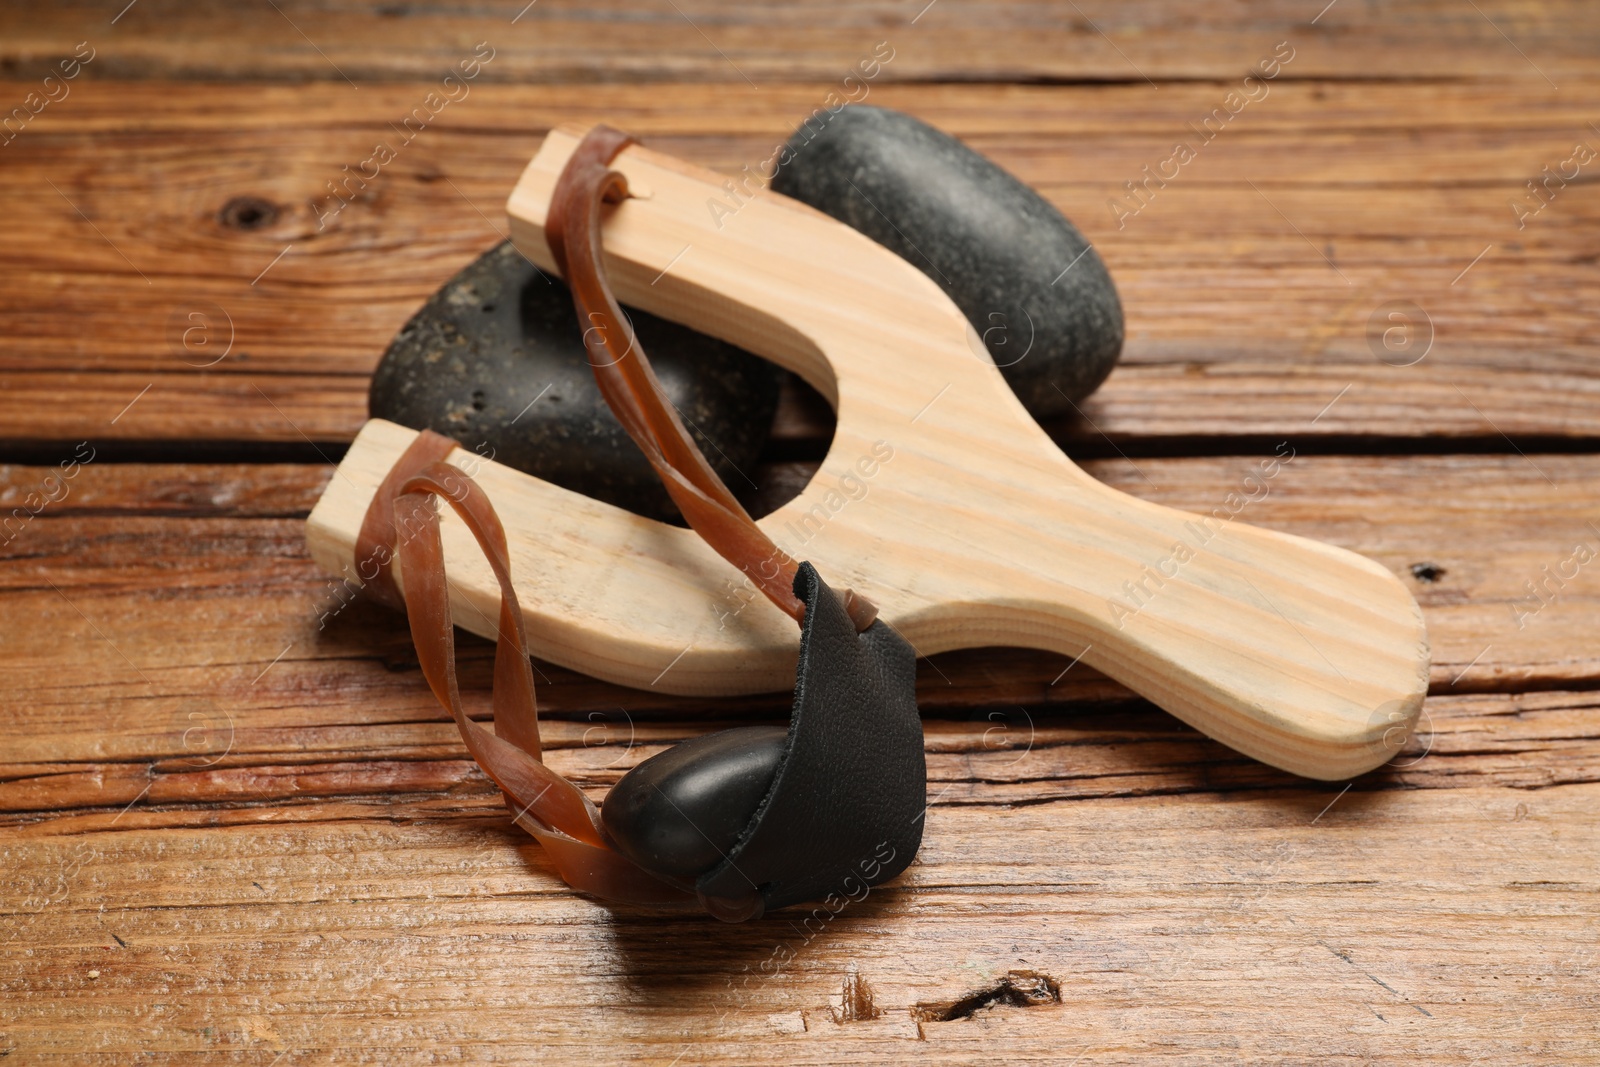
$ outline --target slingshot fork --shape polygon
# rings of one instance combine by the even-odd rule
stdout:
[[[605,263],[620,300],[749,349],[801,375],[834,404],[838,422],[828,455],[805,491],[758,523],[786,551],[869,598],[920,654],[977,646],[1032,646],[1076,656],[1218,740],[1267,763],[1310,777],[1337,780],[1373,768],[1395,754],[1418,714],[1427,685],[1428,645],[1419,608],[1397,577],[1369,559],[1319,542],[1144,502],[1096,482],[1070,461],[1021,407],[960,310],[918,269],[842,224],[774,193],[758,195],[729,216],[721,176],[635,145],[616,158],[633,195],[613,209],[604,226]],[[611,681],[683,694],[736,694],[789,688],[796,663],[792,623],[695,535],[562,489],[460,449],[449,460],[475,476],[504,518],[530,642],[541,657]],[[357,577],[353,543],[376,486],[416,433],[379,419],[363,427],[307,523],[312,554],[329,572]],[[542,226],[556,179],[585,131],[562,127],[549,135],[507,202],[514,241],[541,268],[553,268]],[[460,522],[447,513],[441,520],[456,624],[493,638],[499,586]]]

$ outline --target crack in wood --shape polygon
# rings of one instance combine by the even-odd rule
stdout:
[[[913,1007],[912,1014],[918,1023],[941,1023],[970,1018],[978,1012],[1002,1005],[1029,1008],[1061,1003],[1060,983],[1047,974],[1031,970],[1011,970],[996,983],[954,1001],[920,1002]]]

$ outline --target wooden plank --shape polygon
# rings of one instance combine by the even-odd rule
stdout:
[[[19,527],[0,551],[0,694],[0,750],[12,781],[0,810],[38,812],[58,803],[97,806],[128,804],[150,781],[143,769],[153,762],[202,786],[211,760],[238,753],[245,760],[214,782],[223,795],[294,782],[298,771],[236,769],[301,765],[363,794],[384,793],[419,770],[404,761],[434,762],[425,792],[463,778],[455,731],[420,679],[403,619],[346,593],[309,562],[301,518],[330,475],[321,467],[221,467],[90,463],[79,468],[64,498]],[[1532,456],[1552,486],[1521,457],[1296,457],[1239,516],[1244,521],[1330,541],[1367,555],[1404,577],[1423,607],[1433,647],[1435,697],[1591,687],[1600,670],[1591,634],[1600,622],[1593,563],[1573,563],[1575,546],[1600,547],[1582,490],[1597,476],[1593,457]],[[1165,773],[1194,759],[1211,776],[1220,763],[1288,782],[1133,702],[1127,691],[1064,657],[1005,650],[972,650],[921,662],[918,697],[926,715],[961,722],[994,745],[1012,745],[1030,721],[1079,728],[1062,714],[1134,716],[1112,720],[1182,753],[1159,763]],[[591,748],[673,723],[779,718],[787,712],[787,693],[749,699],[693,700],[611,686],[539,663],[540,698],[547,715],[576,724],[562,743]],[[1089,472],[1130,493],[1180,507],[1209,510],[1239,488],[1253,457],[1091,462]],[[491,647],[465,634],[460,639],[464,690],[480,702],[489,686]],[[0,502],[15,510],[56,468],[0,468]],[[773,479],[792,486],[799,469]]]
[[[871,100],[908,109],[964,137],[1039,187],[1079,223],[1114,271],[1130,329],[1123,364],[1075,422],[1052,428],[1064,442],[1109,453],[1106,438],[1155,450],[1256,434],[1330,439],[1448,437],[1485,441],[1600,438],[1585,234],[1600,215],[1594,183],[1572,183],[1520,231],[1509,201],[1581,139],[1600,145],[1582,104],[1591,82],[1557,96],[1531,86],[1279,84],[1132,218],[1115,219],[1107,203],[1221,100],[1220,87],[881,87]],[[429,293],[503,232],[502,202],[545,127],[561,121],[607,118],[675,153],[733,172],[758,163],[818,101],[821,87],[789,86],[731,99],[724,86],[523,88],[481,85],[403,148],[363,195],[319,232],[317,218],[331,211],[326,184],[362,162],[427,90],[421,83],[330,95],[330,88],[83,84],[9,143],[0,193],[36,208],[14,218],[0,270],[0,425],[7,440],[316,441],[321,448],[350,439],[365,415],[366,378],[391,336]],[[1411,301],[1432,324],[1433,349],[1415,366],[1388,366],[1375,354],[1390,300]]]
[[[503,814],[501,794],[464,753],[453,722],[364,723],[278,730],[250,726],[253,716],[197,700],[169,721],[166,735],[141,739],[142,753],[112,762],[54,756],[41,745],[19,745],[14,755],[39,757],[0,764],[0,824],[28,837],[118,829],[175,829],[349,820],[442,820]],[[925,723],[930,793],[936,806],[1024,806],[1056,801],[1200,794],[1317,796],[1320,785],[1244,758],[1145,704],[1067,709],[1014,705],[966,710],[933,706]],[[1356,796],[1397,789],[1421,790],[1501,788],[1532,790],[1600,781],[1600,733],[1593,724],[1600,701],[1592,693],[1553,692],[1432,696],[1418,729],[1383,768],[1358,778]],[[548,763],[599,801],[626,771],[681,740],[727,726],[727,722],[635,715],[614,708],[602,716],[547,720],[542,731]],[[783,721],[775,700],[744,720]]]
[[[1289,76],[1400,79],[1512,77],[1552,83],[1593,70],[1599,22],[1583,0],[1500,0],[1475,7],[1442,0],[1416,0],[1398,8],[1264,0],[1193,6],[1171,0],[1063,5],[1037,0],[929,4],[924,0],[818,1],[781,5],[743,4],[730,0],[589,5],[576,0],[390,3],[295,0],[264,6],[146,0],[121,15],[86,0],[9,9],[0,20],[0,68],[38,77],[87,38],[97,50],[91,70],[119,78],[227,78],[330,81],[342,89],[384,80],[439,78],[482,40],[496,50],[481,78],[520,82],[706,80],[764,89],[777,80],[842,78],[882,40],[894,47],[894,60],[878,76],[886,80],[1035,81],[1051,79],[1134,82],[1236,78],[1285,39],[1298,49]]]
[[[19,105],[81,40],[98,50],[67,98],[0,134],[0,193],[13,208],[0,261],[0,449],[44,465],[99,449],[30,520],[55,465],[0,470],[0,1044],[7,1063],[168,1061],[785,1063],[1020,1062],[1589,1063],[1600,1040],[1600,834],[1595,633],[1596,457],[1567,454],[1597,441],[1591,235],[1600,213],[1589,165],[1521,228],[1511,201],[1581,142],[1596,146],[1600,8],[1574,0],[1420,0],[1386,7],[1317,1],[736,4],[719,0],[228,4],[69,0],[0,13],[0,109]],[[729,174],[762,160],[882,40],[894,48],[868,99],[924,116],[1010,167],[1074,217],[1112,267],[1129,313],[1125,362],[1076,422],[1050,428],[1098,479],[1164,505],[1209,511],[1281,440],[1299,454],[1239,518],[1361,550],[1401,576],[1424,607],[1435,650],[1432,690],[1418,732],[1387,766],[1349,785],[1309,783],[1240,757],[1069,659],[1003,649],[948,654],[918,664],[931,780],[926,846],[908,875],[838,913],[798,911],[744,927],[601,908],[571,895],[508,814],[420,680],[402,619],[332,589],[306,558],[302,522],[337,457],[364,417],[367,375],[394,330],[437,285],[496,239],[506,192],[549,126],[604,119]],[[696,702],[610,686],[538,662],[552,763],[598,797],[630,767],[674,741],[734,722],[782,719],[788,695]],[[497,48],[479,79],[323,230],[325,183],[356,167],[480,40]],[[1132,216],[1124,184],[1160,162],[1278,40],[1297,50],[1277,81]],[[820,397],[787,388],[755,503],[762,513],[804,488],[833,428]],[[1436,342],[1420,364],[1389,367],[1372,345],[1394,300],[1425,312]],[[190,313],[222,311],[234,346],[184,347]],[[490,646],[462,637],[467,697],[485,707]],[[301,460],[258,465],[115,463],[115,459],[212,455]]]
[[[1144,706],[996,708],[1013,666],[983,658],[942,670],[991,707],[944,707],[928,724],[932,803],[923,855],[905,879],[838,913],[737,927],[604,909],[569,895],[505,812],[406,662],[399,619],[355,604],[313,649],[270,662],[284,634],[308,635],[317,583],[299,547],[298,519],[329,475],[320,468],[90,465],[7,546],[0,597],[7,708],[0,787],[2,1050],[95,1064],[144,1053],[166,1058],[568,1059],[602,1035],[617,1056],[666,1064],[689,1049],[697,1062],[971,1060],[999,1038],[1015,1056],[1117,1062],[1153,1055],[1349,1062],[1586,1062],[1595,1034],[1596,805],[1600,760],[1594,692],[1488,693],[1430,698],[1424,732],[1389,766],[1342,792],[1248,762]],[[1251,520],[1338,536],[1397,561],[1428,551],[1443,567],[1430,611],[1472,599],[1583,511],[1573,487],[1594,476],[1588,457],[1538,457],[1559,491],[1500,457],[1298,458]],[[682,700],[591,721],[619,691],[574,701],[559,677],[542,690],[569,718],[549,724],[553,764],[597,793],[662,745],[715,724],[685,720]],[[1096,475],[1194,507],[1229,490],[1247,458],[1095,463]],[[1577,584],[1537,619],[1549,641],[1593,632]],[[468,641],[467,687],[481,698],[489,680],[485,646]],[[4,500],[40,485],[53,469],[6,468]]]
[[[1193,794],[1014,807],[932,806],[920,860],[898,881],[838,910],[799,911],[744,925],[603,908],[565,892],[534,844],[501,816],[350,822],[335,809],[321,822],[180,830],[127,827],[2,837],[0,974],[7,1005],[0,1050],[26,1063],[54,1056],[94,1065],[150,1055],[169,1062],[266,1060],[564,1062],[583,1056],[666,1064],[691,1054],[695,1063],[975,1062],[1002,1042],[1013,1061],[1123,1063],[1156,1055],[1185,1062],[1462,1063],[1471,1055],[1517,1064],[1591,1063],[1600,1005],[1591,977],[1596,943],[1600,784],[1535,789],[1390,790],[1341,796],[1329,788],[1247,796]]]

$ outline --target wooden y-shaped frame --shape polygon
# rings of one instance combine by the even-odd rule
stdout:
[[[632,189],[603,224],[605,262],[619,299],[753,351],[801,375],[835,405],[838,423],[828,456],[805,491],[759,523],[792,557],[811,560],[830,583],[866,595],[922,655],[962,647],[1025,645],[1076,656],[1218,740],[1265,762],[1310,777],[1335,780],[1375,767],[1397,753],[1417,715],[1427,685],[1429,650],[1418,606],[1393,573],[1354,552],[1232,521],[1230,501],[1208,514],[1183,513],[1120,493],[1083,474],[1029,417],[958,308],[921,271],[844,225],[777,194],[759,194],[732,212],[722,176],[635,145],[616,158]],[[530,641],[539,656],[610,681],[684,694],[735,694],[791,688],[797,649],[794,625],[691,531],[635,516],[458,449],[449,460],[478,478],[504,520]],[[362,429],[307,523],[312,554],[329,572],[358,578],[353,548],[368,501],[415,431],[374,419]],[[517,248],[546,270],[553,267],[543,228],[552,188],[584,131],[564,128],[550,133],[507,203]],[[499,606],[498,585],[464,527],[447,511],[443,531],[456,624],[492,639]]]

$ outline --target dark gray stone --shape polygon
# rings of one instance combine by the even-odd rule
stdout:
[[[756,726],[728,729],[687,740],[645,760],[621,778],[606,797],[601,810],[604,826],[618,849],[647,871],[669,878],[692,879],[716,866],[732,851],[770,789],[786,748],[787,728],[779,726]]]
[[[1033,190],[960,142],[905,113],[853,104],[832,115],[825,111],[796,131],[772,181],[773,189],[829,214],[897,253],[939,284],[971,322],[1019,399],[1041,422],[1071,416],[1075,405],[1101,384],[1119,357],[1124,336],[1121,306],[1109,274],[1097,254],[1070,222]]]
[[[605,404],[589,366],[570,292],[559,279],[539,271],[506,242],[477,259],[435,293],[397,335],[374,373],[369,394],[369,413],[416,429],[434,429],[493,459],[553,483],[650,517],[681,521],[656,474]],[[776,368],[745,351],[640,311],[626,311],[665,391],[715,469],[736,494],[754,491],[749,478],[768,436],[777,400]]]

